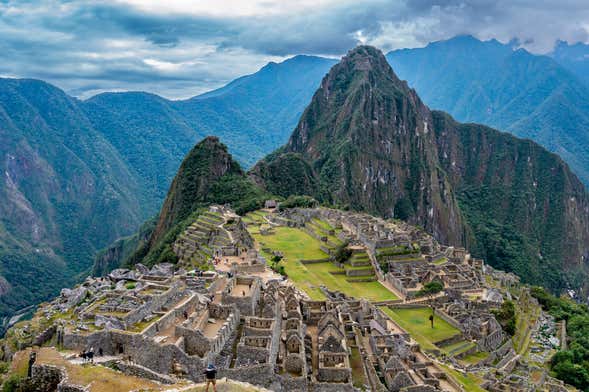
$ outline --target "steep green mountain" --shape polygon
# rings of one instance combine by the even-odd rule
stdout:
[[[176,237],[188,224],[192,222],[191,218],[209,205],[214,204],[231,204],[238,214],[261,208],[264,202],[269,196],[252,182],[217,137],[210,136],[198,143],[187,155],[173,180],[154,227],[150,231],[149,235],[142,234],[128,242],[132,244],[137,244],[137,238],[146,238],[144,242],[139,242],[136,251],[129,257],[124,243],[116,244],[107,251],[116,253],[112,259],[119,263],[127,259],[127,264],[141,261],[147,264],[152,264],[166,261],[175,262],[177,257],[172,253],[171,245]]]
[[[363,46],[351,50],[325,77],[286,145],[257,164],[250,173],[252,179],[269,191],[281,195],[308,194],[324,202],[391,217],[403,218],[422,226],[446,243],[466,246],[493,265],[518,273],[525,280],[559,290],[570,284],[580,288],[588,275],[586,262],[589,234],[589,199],[584,187],[560,158],[531,141],[522,140],[481,125],[456,123],[448,114],[429,110],[406,84],[398,79],[379,50]],[[573,282],[573,275],[581,278]]]
[[[585,183],[589,185],[589,88],[582,83],[571,73],[547,56],[536,56],[522,49],[515,50],[510,44],[502,44],[495,40],[482,42],[470,36],[461,36],[445,41],[434,42],[424,48],[399,50],[388,53],[387,58],[401,79],[407,80],[410,86],[416,89],[428,106],[446,111],[460,121],[481,123],[507,131],[519,137],[529,138],[561,156]]]
[[[558,41],[555,46],[554,50],[549,55],[557,62],[574,74],[588,86],[589,86],[589,45],[579,42],[572,45],[564,41]]]
[[[2,179],[0,183],[0,273],[3,278],[0,299],[0,316],[55,295],[57,290],[71,283],[75,276],[89,269],[94,252],[122,235],[132,232],[146,216],[140,211],[140,188],[135,175],[129,171],[118,152],[93,128],[76,101],[57,88],[39,81],[28,80],[0,79],[0,163],[2,167]]]

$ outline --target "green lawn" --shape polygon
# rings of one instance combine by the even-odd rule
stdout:
[[[465,352],[472,348],[475,344],[475,343],[463,340],[461,340],[457,342],[452,344],[441,347],[444,352],[448,354],[451,354],[455,356]]]
[[[249,231],[258,243],[260,248],[269,248],[283,253],[286,258],[282,261],[288,276],[299,288],[303,290],[313,299],[325,299],[319,288],[322,284],[332,290],[338,290],[350,296],[365,298],[372,301],[395,300],[396,296],[378,282],[346,282],[346,275],[333,275],[329,272],[338,269],[330,262],[303,265],[299,260],[318,259],[329,257],[320,248],[321,242],[300,229],[285,227],[276,227],[273,235],[262,235],[254,230]]]
[[[439,317],[435,317],[434,322],[434,328],[431,328],[429,317],[432,312],[429,307],[407,308],[400,308],[394,309],[384,306],[380,308],[404,329],[420,344],[423,349],[430,350],[437,348],[435,343],[449,338],[460,333],[460,331]]]
[[[460,360],[462,361],[469,364],[476,364],[485,359],[489,356],[489,352],[478,352],[471,354],[464,357]]]
[[[440,367],[460,384],[461,384],[466,392],[483,392],[486,390],[482,388],[480,386],[482,380],[473,374],[465,373],[460,372],[440,363],[439,365]]]

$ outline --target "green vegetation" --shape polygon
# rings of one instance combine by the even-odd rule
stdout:
[[[284,201],[280,202],[279,207],[280,210],[291,208],[313,208],[319,205],[318,201],[313,198],[309,196],[301,195],[302,196],[291,195]]]
[[[357,347],[351,347],[351,353],[350,364],[352,369],[352,373],[353,385],[357,388],[364,389],[364,387],[367,383],[366,381],[362,359],[359,351]]]
[[[480,351],[482,352],[476,352],[465,356],[461,358],[461,362],[462,361],[469,364],[476,364],[485,359],[489,356],[489,352]]]
[[[492,310],[492,312],[495,316],[496,320],[500,323],[503,329],[508,335],[513,336],[515,332],[516,326],[516,315],[515,304],[511,300],[507,300],[502,303],[501,308],[496,310]]]
[[[351,257],[353,252],[349,247],[348,249],[348,243],[343,243],[338,246],[335,251],[334,255],[334,259],[337,263],[341,263],[342,264],[348,261]]]
[[[424,284],[423,288],[419,290],[416,294],[418,297],[425,296],[432,296],[440,292],[444,289],[444,284],[436,280],[433,281],[425,284]]]
[[[387,58],[400,78],[409,82],[428,106],[447,111],[457,120],[470,123],[482,123],[510,132],[519,137],[530,138],[554,152],[561,155],[585,183],[589,183],[588,135],[589,123],[589,92],[583,83],[553,61],[542,56],[537,56],[526,51],[515,51],[509,43],[502,44],[496,41],[481,41],[471,36],[459,36],[423,48],[394,51],[387,54]],[[581,64],[586,57],[585,52],[567,55]],[[587,81],[589,73],[583,67],[577,74]],[[489,102],[493,102],[493,110],[489,110]],[[484,97],[478,94],[484,91]]]
[[[195,146],[184,160],[171,186],[156,225],[148,241],[143,244],[125,263],[130,265],[141,262],[147,265],[166,262],[177,263],[177,258],[172,249],[172,245],[176,238],[212,204],[230,204],[238,214],[244,214],[262,207],[265,200],[271,197],[255,185],[245,174],[238,163],[233,160],[226,147],[215,137],[208,137]]]
[[[350,296],[361,297],[374,301],[393,300],[397,297],[377,281],[363,282],[348,282],[346,275],[335,275],[330,272],[338,271],[334,264],[328,261],[303,265],[299,260],[325,259],[329,256],[320,249],[321,242],[300,229],[285,227],[276,227],[273,234],[263,236],[250,225],[248,228],[258,243],[261,249],[268,248],[272,250],[281,252],[284,256],[281,263],[289,279],[293,281],[296,285],[314,299],[325,299],[319,287],[323,285],[332,290],[338,290]],[[271,259],[272,255],[266,254],[267,259]]]
[[[413,93],[397,79],[380,52],[373,48],[360,46],[349,52],[342,62],[332,68],[325,88],[333,93],[327,101],[317,94],[304,113],[288,144],[269,155],[252,169],[251,175],[273,193],[285,197],[292,195],[310,195],[322,203],[389,217],[392,209],[396,216],[420,222],[431,232],[437,227],[443,227],[442,242],[468,244],[473,255],[500,269],[517,273],[527,283],[539,283],[556,293],[566,287],[589,288],[588,271],[580,263],[589,242],[589,217],[571,211],[581,211],[589,201],[586,190],[561,159],[529,140],[522,140],[482,125],[457,123],[446,113],[433,110],[431,128],[435,137],[417,149],[414,135],[398,141],[394,148],[402,159],[398,162],[385,154],[379,141],[385,140],[390,130],[389,124],[375,123],[369,135],[364,132],[364,125],[371,122],[374,109],[390,114],[399,113],[395,127],[410,127],[421,121],[421,111],[427,109],[409,99]],[[365,179],[367,166],[377,161],[399,180],[394,187],[368,186]],[[364,100],[372,102],[374,107],[370,111],[363,105],[343,104]],[[438,173],[438,181],[434,183],[430,174]],[[371,67],[353,67],[357,64],[369,63]],[[582,155],[589,168],[589,154]],[[589,117],[585,116],[585,125],[589,130]],[[438,213],[429,216],[430,208]],[[411,249],[399,250],[409,254]]]
[[[540,287],[533,287],[531,291],[532,296],[538,300],[542,307],[558,320],[565,320],[567,324],[567,330],[569,343],[567,349],[559,351],[555,354],[551,360],[550,366],[554,376],[584,391],[589,391],[589,308],[585,305],[578,304],[568,299],[562,298],[558,298],[550,294],[544,289]]]
[[[135,289],[136,285],[134,282],[130,282],[125,284],[125,288],[129,290]]]
[[[485,389],[481,388],[480,384],[483,381],[476,376],[470,373],[463,373],[442,364],[439,364],[440,367],[460,384],[461,384],[466,392],[485,392]]]
[[[432,309],[428,307],[402,308],[392,308],[384,306],[379,309],[381,309],[404,329],[417,341],[424,350],[432,350],[437,348],[436,343],[447,339],[459,334],[460,331],[441,318],[434,316],[434,326],[432,329],[429,318],[432,313]]]

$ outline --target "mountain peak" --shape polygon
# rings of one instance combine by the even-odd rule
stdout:
[[[366,45],[359,45],[348,52],[346,56],[342,58],[341,64],[352,64],[355,70],[364,71],[376,70],[390,68],[384,54],[378,49],[372,46]]]
[[[158,242],[170,228],[188,216],[198,205],[204,201],[212,185],[219,179],[226,175],[244,175],[240,166],[229,153],[227,147],[215,136],[207,136],[194,147],[187,155],[181,165],[176,176],[173,181],[160,213],[158,222],[151,239],[152,244]]]

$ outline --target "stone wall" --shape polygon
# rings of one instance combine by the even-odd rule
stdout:
[[[143,366],[125,361],[118,361],[112,361],[106,364],[108,367],[112,367],[120,371],[125,374],[155,381],[165,384],[172,384],[176,382],[173,378],[168,376],[157,373]]]
[[[43,364],[34,364],[32,368],[31,376],[31,380],[32,384],[36,390],[41,391],[55,391],[58,385],[65,377],[65,370],[56,366]]]
[[[265,387],[269,387],[273,380],[274,368],[274,364],[261,364],[259,365],[255,365],[243,367],[220,369],[218,373],[218,377],[227,377],[227,378]]]
[[[259,301],[261,289],[261,282],[260,278],[251,276],[244,276],[238,275],[228,283],[222,294],[222,304],[235,304],[239,310],[241,315],[255,315],[256,307]],[[241,284],[246,285],[250,285],[251,282],[251,287],[248,296],[240,296],[232,295],[232,292],[235,286]]]
[[[58,385],[57,392],[88,392],[90,391],[89,387],[84,387],[67,383],[68,382],[62,382]]]
[[[351,368],[323,367],[319,367],[317,379],[320,381],[324,381],[328,380],[332,382],[344,383],[351,379]]]
[[[179,289],[179,283],[176,283],[162,294],[153,296],[146,304],[128,313],[122,320],[128,328],[132,325],[142,320],[154,312],[159,311],[165,306],[181,298],[183,294]]]
[[[52,325],[46,329],[41,333],[35,337],[32,343],[33,346],[41,346],[48,341],[53,337],[56,331],[56,325]]]
[[[318,392],[355,392],[354,388],[351,384],[345,383],[333,383],[313,382],[311,385],[313,391]]]

